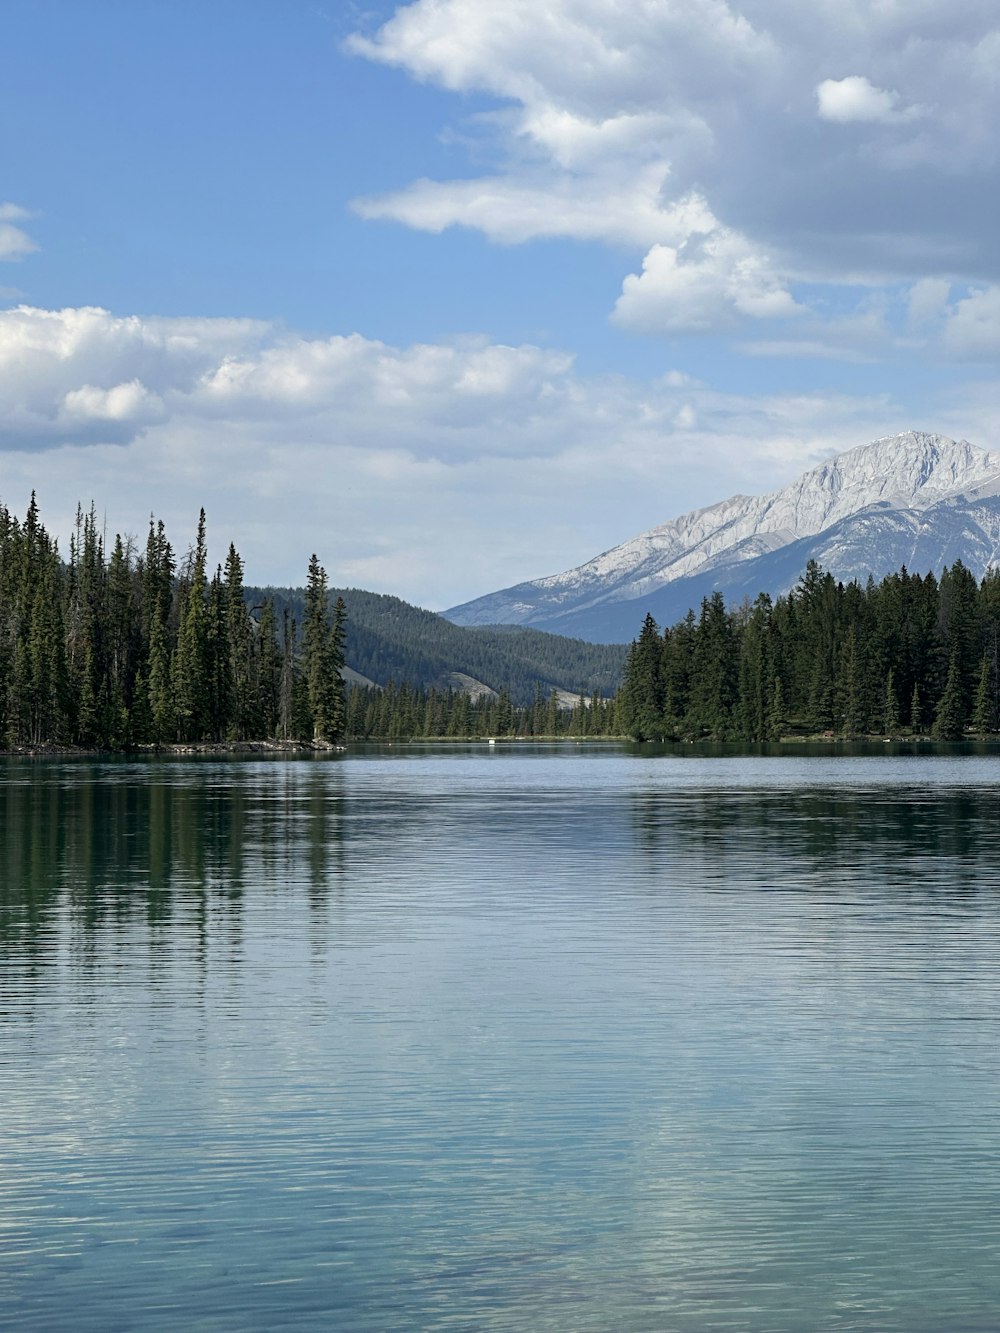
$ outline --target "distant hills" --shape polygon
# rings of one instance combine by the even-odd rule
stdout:
[[[555,689],[566,704],[581,693],[609,695],[617,688],[623,672],[626,648],[617,644],[597,644],[525,627],[462,628],[430,611],[419,609],[397,598],[355,589],[332,590],[331,597],[343,596],[347,608],[346,655],[348,680],[384,685],[391,680],[416,687],[460,690],[473,694],[506,691],[514,704],[530,704],[538,687],[546,697]],[[279,619],[286,606],[301,624],[303,593],[300,588],[246,588],[246,597],[251,606],[273,597]],[[626,638],[634,637],[639,628],[632,626]]]
[[[978,577],[1000,562],[1000,455],[938,435],[907,431],[848,451],[807,472],[789,486],[761,497],[738,496],[684,515],[640,535],[571,570],[510,587],[449,609],[443,614],[458,626],[518,625],[606,644],[632,640],[648,611],[662,624],[673,624],[715,590],[722,592],[730,606],[765,591],[775,596],[790,590],[811,558],[843,581],[879,578],[904,566],[915,572],[937,571],[959,559]]]

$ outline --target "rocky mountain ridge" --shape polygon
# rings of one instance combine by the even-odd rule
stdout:
[[[841,579],[880,577],[904,564],[920,572],[962,559],[978,576],[1000,561],[1000,454],[939,435],[910,431],[852,449],[815,467],[784,488],[759,497],[738,495],[679,517],[635,537],[576,568],[508,588],[450,609],[443,614],[458,625],[517,624],[604,642],[632,638],[648,609],[663,623],[671,623],[711,592],[720,589],[730,603],[765,590],[776,596],[793,585],[808,559],[814,558]]]

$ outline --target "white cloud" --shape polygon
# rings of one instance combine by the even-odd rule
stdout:
[[[897,92],[876,87],[864,76],[853,75],[840,79],[825,79],[816,88],[819,118],[837,123],[878,122],[885,123],[902,122],[914,119],[922,113],[920,108],[912,106],[904,109],[898,106],[900,96]]]
[[[163,400],[153,393],[136,378],[104,390],[88,383],[66,393],[58,420],[61,427],[74,421],[132,423],[140,426],[165,416]]]
[[[159,412],[158,400],[192,393],[203,375],[218,366],[224,355],[233,355],[269,336],[268,326],[252,321],[119,317],[95,306],[48,311],[24,305],[0,312],[0,439],[47,444],[57,440],[100,437],[100,424],[115,428],[107,438],[124,439]]]
[[[1000,352],[1000,286],[991,286],[973,290],[949,309],[943,333],[943,346],[946,353],[959,360],[981,361],[995,361]]]
[[[721,0],[699,0],[687,5],[638,0],[628,6],[610,7],[595,0],[555,0],[542,7],[520,0],[489,7],[472,0],[423,0],[403,8],[371,38],[354,37],[347,48],[457,91],[487,91],[514,103],[514,109],[490,118],[505,162],[504,170],[476,179],[444,181],[419,180],[398,191],[355,201],[361,216],[394,219],[434,233],[456,224],[480,229],[493,240],[515,244],[538,237],[565,236],[647,247],[670,239],[677,203],[687,192],[668,179],[678,166],[712,151],[713,134],[695,97],[700,71],[710,68],[735,75],[770,55],[770,40]]]
[[[670,229],[677,207],[663,205],[660,191],[670,170],[664,162],[648,164],[625,179],[615,170],[581,179],[568,174],[550,175],[535,173],[510,174],[479,180],[443,182],[420,180],[395,193],[355,201],[353,207],[363,218],[398,220],[414,228],[436,233],[456,225],[478,229],[494,241],[508,245],[551,236],[648,246]]]
[[[377,411],[384,429],[392,420],[405,427],[410,438],[425,437],[429,448],[450,451],[459,429],[473,423],[481,427],[495,418],[509,427],[530,414],[538,400],[553,392],[571,370],[572,357],[532,346],[506,347],[471,338],[451,345],[418,344],[401,350],[357,335],[314,340],[290,338],[240,357],[228,356],[204,377],[180,405],[186,410],[231,418],[245,416],[261,422],[335,414],[340,422],[358,431],[369,414]],[[518,449],[518,436],[499,434],[489,447],[504,453]]]
[[[403,7],[370,39],[359,35],[348,39],[347,48],[368,58],[407,69],[414,76],[460,92],[483,90],[533,106],[552,100],[618,109],[626,96],[636,101],[659,100],[671,85],[691,76],[706,57],[735,69],[770,55],[772,40],[723,0],[630,0],[629,5],[610,5],[601,0],[508,0],[504,5],[485,5],[479,0],[419,0]]]
[[[910,288],[907,298],[907,322],[912,329],[921,330],[934,323],[944,315],[951,291],[951,281],[941,278],[925,278],[916,283]]]
[[[801,309],[779,278],[767,256],[756,250],[746,238],[718,223],[706,207],[690,212],[697,215],[686,238],[678,245],[654,245],[646,255],[641,274],[627,276],[613,316],[617,323],[631,330],[648,333],[710,332],[737,324],[741,318],[778,319],[796,315]]]
[[[511,348],[479,339],[398,348],[355,335],[309,340],[266,325],[231,321],[120,318],[98,309],[51,311],[24,309],[0,313],[0,418],[4,423],[0,470],[3,502],[21,509],[36,486],[46,521],[66,534],[78,499],[107,511],[109,527],[142,534],[151,509],[164,519],[178,546],[190,540],[199,505],[207,504],[214,541],[235,540],[257,582],[301,581],[308,552],[317,550],[337,584],[372,584],[425,605],[444,606],[510,583],[570,566],[642,529],[720,497],[720,476],[727,490],[759,490],[780,484],[820,456],[889,432],[901,424],[901,412],[887,399],[723,395],[674,370],[649,383],[616,376],[583,377],[566,353],[525,345]]]
[[[476,109],[476,170],[464,179],[414,181],[355,204],[360,214],[434,232],[465,225],[504,245],[560,236],[602,242],[647,254],[645,271],[627,279],[616,317],[635,328],[713,328],[798,313],[792,287],[799,282],[836,289],[860,281],[886,291],[959,273],[967,280],[989,281],[1000,263],[996,179],[1000,86],[995,77],[1000,32],[989,0],[917,0],[912,4],[817,0],[806,9],[795,0],[638,0],[623,6],[600,0],[514,0],[487,6],[479,0],[413,0],[374,32],[349,39],[347,49],[454,92],[496,98],[496,109]],[[702,256],[686,252],[676,223],[684,202],[696,196],[717,220],[717,233]],[[830,78],[829,70],[866,71]]]
[[[10,202],[0,203],[0,261],[16,261],[37,250],[38,246],[24,229],[14,224],[19,222],[29,220],[33,215],[27,210]]]

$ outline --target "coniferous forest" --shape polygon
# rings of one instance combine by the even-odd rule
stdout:
[[[811,562],[794,590],[728,610],[718,592],[663,632],[648,615],[628,652],[618,692],[601,683],[579,688],[574,705],[538,678],[526,697],[528,658],[515,657],[518,698],[506,687],[473,692],[390,678],[382,687],[344,685],[343,674],[350,623],[344,597],[331,595],[323,565],[312,555],[304,591],[279,599],[244,589],[242,560],[232,543],[224,565],[208,572],[204,510],[191,548],[178,558],[160,522],[151,521],[144,547],[117,536],[108,552],[93,509],[79,513],[66,560],[43,526],[34,498],[23,521],[0,506],[0,744],[13,748],[55,746],[107,749],[273,741],[325,745],[347,740],[558,736],[765,742],[793,735],[844,736],[924,734],[946,741],[1000,730],[1000,573],[991,572],[980,582],[958,561],[938,577],[900,571],[879,581],[843,584]],[[607,673],[612,664],[567,639],[564,661]],[[500,629],[477,640],[474,660],[508,637]],[[393,615],[428,616],[398,602]]]
[[[309,564],[301,628],[286,613],[280,625],[270,602],[251,612],[244,598],[242,561],[232,544],[224,566],[208,575],[204,510],[200,517],[194,546],[179,560],[160,523],[151,522],[143,551],[117,536],[108,555],[94,510],[79,513],[66,562],[42,524],[34,497],[23,522],[0,506],[0,738],[9,747],[57,745],[124,750],[142,746],[273,739],[329,744],[344,734],[345,700],[341,676],[345,612],[341,601],[330,610],[325,572],[314,554]]]
[[[942,740],[959,739],[967,729],[982,735],[998,730],[998,680],[1000,676],[1000,573],[991,570],[980,583],[958,560],[939,576],[910,574],[905,568],[876,582],[842,584],[811,561],[795,589],[774,601],[766,593],[735,611],[726,609],[720,593],[704,600],[699,611],[662,633],[648,615],[630,652],[618,701],[622,730],[636,738],[706,738],[755,742],[775,740],[792,733],[844,736],[926,734]]]

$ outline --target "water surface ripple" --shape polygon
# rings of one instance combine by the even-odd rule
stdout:
[[[321,760],[0,761],[0,1324],[21,1330],[678,1330],[900,1330],[995,1330],[1000,1302],[1000,762],[986,754],[749,756],[502,745],[365,751]]]

